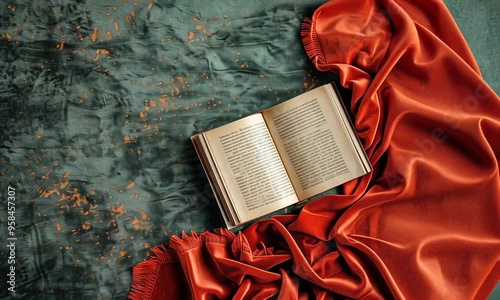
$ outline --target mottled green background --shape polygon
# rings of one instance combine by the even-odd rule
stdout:
[[[81,0],[77,1],[38,1],[18,0],[0,2],[0,195],[0,237],[7,235],[7,183],[16,187],[16,257],[17,294],[8,295],[13,298],[44,299],[124,299],[128,293],[132,266],[146,258],[150,248],[185,230],[205,231],[224,225],[210,189],[189,139],[190,135],[231,121],[276,104],[312,87],[333,80],[335,76],[314,71],[304,52],[300,38],[300,23],[325,1],[164,1],[160,0],[116,1]],[[499,92],[498,54],[499,34],[497,30],[499,6],[497,1],[460,1],[449,4],[482,69],[485,79]],[[0,251],[0,297],[7,295],[8,248],[1,246]]]

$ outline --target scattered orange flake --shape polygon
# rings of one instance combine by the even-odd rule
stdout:
[[[200,30],[205,26],[202,24],[198,25],[196,27],[197,30]]]
[[[131,137],[127,135],[128,136],[124,136],[124,141],[127,145],[128,142],[129,144],[131,140]]]
[[[2,38],[3,37],[7,38],[8,41],[11,41],[11,37],[7,32],[6,34],[2,34]]]
[[[61,227],[59,222],[60,221],[56,220],[56,226],[57,232],[60,232],[61,231]]]
[[[144,244],[145,249],[146,248],[150,248],[150,243],[146,242]]]
[[[119,26],[117,22],[115,20],[114,25],[116,30],[120,29],[119,28]]]
[[[56,45],[56,49],[63,50],[65,42],[64,44],[64,42],[60,42],[60,43]]]
[[[122,205],[118,207],[112,206],[111,208],[112,212],[117,213],[118,213],[118,216],[123,214],[127,211],[124,210],[124,205],[126,204],[122,204]]]
[[[153,5],[153,3],[149,3],[148,5],[148,9],[151,9]]]
[[[85,230],[89,230],[90,228],[91,227],[89,222],[87,220],[82,226],[83,229]]]
[[[59,184],[59,188],[62,189],[67,187],[69,183],[69,181],[64,181],[66,182],[63,182]]]
[[[141,217],[144,221],[145,220],[149,217],[148,216],[143,210],[140,211],[141,215]]]
[[[192,19],[195,21],[200,21],[198,18],[193,16]]]
[[[120,250],[119,254],[120,258],[125,256],[127,253],[125,250]]]
[[[44,137],[41,135],[37,135],[36,137],[37,139],[41,139]]]
[[[174,93],[175,90],[175,94],[179,95],[180,93],[180,91],[178,87],[176,87],[178,86],[174,84],[174,90],[172,92],[172,96],[174,96],[173,92]]]
[[[94,28],[92,35],[92,41],[93,41],[95,42],[99,34],[97,26],[96,28]]]
[[[85,91],[83,93],[84,98],[88,99],[89,97],[88,93],[89,92]]]
[[[81,204],[88,204],[87,196],[79,193],[77,188],[72,189],[74,190],[68,190],[67,193],[72,194],[71,199],[75,201],[73,205],[73,206],[80,207],[83,205]]]
[[[135,17],[135,12],[136,11],[132,10],[131,9],[130,14],[132,17]]]
[[[119,188],[112,184],[111,185],[111,186],[114,190],[119,191],[120,191]]]
[[[264,74],[260,74],[259,76],[260,78],[264,78],[266,76]]]
[[[147,115],[145,112],[140,112],[139,115],[141,119],[145,119]]]
[[[189,39],[193,39],[194,35],[195,35],[194,32],[190,32],[189,35]]]
[[[184,88],[187,84],[188,84],[187,79],[183,76],[178,76],[177,78],[178,82],[182,84]]]
[[[64,194],[62,194],[59,200],[59,201],[63,201],[71,199],[72,198]]]
[[[59,191],[55,189],[48,189],[44,190],[41,196],[42,196],[46,198],[47,198],[51,195],[55,193],[55,194],[60,195]]]
[[[136,216],[132,222],[133,226],[134,224],[134,229],[137,230],[148,230],[153,226],[151,225],[145,225],[148,223],[145,221],[139,220]],[[130,237],[131,239],[133,238],[131,237]]]
[[[150,100],[150,106],[152,107],[156,107],[157,105],[155,101],[154,100]]]
[[[109,54],[109,51],[105,49],[100,49],[100,51],[101,53],[106,55]]]
[[[64,178],[68,178],[69,176],[69,172],[66,172],[63,176]]]
[[[167,104],[167,100],[168,100],[167,96],[163,96],[159,99],[160,101],[160,103],[165,105]]]
[[[126,187],[128,189],[133,188],[135,186],[135,182],[133,182],[129,183]]]

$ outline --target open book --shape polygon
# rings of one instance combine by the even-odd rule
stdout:
[[[371,166],[345,110],[334,84],[327,84],[307,92],[273,107],[223,126],[198,134],[191,137],[220,207],[227,226],[231,228],[314,196],[371,171]]]

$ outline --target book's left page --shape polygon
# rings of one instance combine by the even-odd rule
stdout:
[[[232,205],[236,212],[239,224],[262,216],[298,202],[297,197],[263,118],[261,114],[255,114],[204,133],[205,139],[209,149]]]

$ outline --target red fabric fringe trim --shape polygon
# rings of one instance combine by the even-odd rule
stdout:
[[[301,26],[301,35],[304,46],[307,54],[316,67],[321,64],[325,64],[326,62],[321,48],[319,44],[319,41],[314,30],[315,26],[316,19],[314,17],[311,19],[306,17]]]

